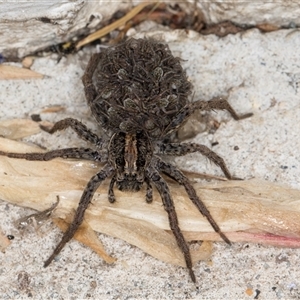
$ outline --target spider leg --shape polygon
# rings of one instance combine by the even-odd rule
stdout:
[[[55,123],[53,127],[50,129],[45,126],[41,125],[40,126],[41,129],[51,134],[55,133],[54,132],[63,130],[69,127],[73,129],[81,139],[83,139],[97,146],[102,146],[102,139],[101,139],[95,134],[88,129],[84,124],[77,120],[72,118],[66,118]]]
[[[153,200],[153,193],[152,186],[149,179],[147,178],[145,178],[145,181],[147,185],[146,196],[146,201],[147,203],[151,203]]]
[[[188,245],[184,238],[184,237],[179,226],[177,215],[175,209],[173,200],[170,193],[169,187],[165,181],[155,169],[151,169],[149,168],[147,172],[147,177],[153,182],[159,193],[162,199],[163,204],[168,216],[170,227],[175,237],[176,241],[184,256],[187,268],[189,269],[189,273],[191,278],[193,282],[197,282],[196,281],[195,275],[192,269],[192,262],[190,253]]]
[[[156,157],[157,161],[156,165],[158,169],[170,177],[174,179],[179,183],[184,186],[185,189],[189,197],[194,204],[198,209],[203,216],[205,216],[213,228],[227,244],[231,245],[231,243],[224,233],[223,234],[221,230],[205,205],[196,193],[196,192],[192,185],[188,179],[188,178],[183,175],[182,172],[175,167],[161,160],[160,158]]]
[[[110,203],[114,203],[116,200],[113,189],[115,181],[116,181],[116,176],[114,175],[111,180],[110,183],[108,193],[108,199]]]
[[[224,109],[228,111],[235,120],[239,120],[247,118],[252,116],[254,114],[252,113],[247,113],[242,115],[238,115],[232,107],[228,102],[227,100],[221,97],[217,97],[207,101],[203,101],[199,100],[192,103],[191,102],[192,110],[198,110],[196,109],[205,110],[211,110],[215,109],[224,110]]]
[[[207,147],[203,145],[194,143],[170,143],[166,144],[161,144],[159,148],[159,153],[167,155],[178,156],[180,156],[195,152],[199,152],[203,155],[207,157],[208,159],[221,168],[223,172],[228,179],[238,179],[240,178],[233,177],[230,173],[223,159],[223,158],[218,155],[213,151]]]
[[[46,161],[51,160],[55,158],[62,158],[66,159],[68,158],[83,159],[95,161],[105,161],[106,157],[104,156],[102,157],[101,153],[88,148],[67,148],[63,149],[55,150],[44,153],[16,153],[6,152],[0,151],[0,155],[6,156],[11,158],[24,159],[32,161]]]
[[[165,131],[166,134],[179,127],[191,114],[195,112],[195,110],[215,110],[213,109],[227,110],[235,120],[239,120],[247,118],[252,116],[253,114],[254,113],[249,113],[241,115],[238,115],[226,99],[218,97],[212,99],[208,101],[204,101],[200,100],[193,102],[189,103],[189,105],[185,106],[173,119],[171,123],[168,126]]]
[[[60,242],[55,249],[49,258],[44,262],[44,267],[47,267],[55,257],[55,256],[59,254],[68,241],[70,241],[73,237],[83,220],[85,212],[92,199],[95,192],[99,186],[105,179],[111,175],[114,170],[110,164],[106,164],[102,170],[97,174],[92,177],[88,183],[81,197],[79,204],[72,222],[67,230],[64,234]]]
[[[89,104],[97,97],[97,92],[92,80],[93,76],[94,73],[98,65],[101,58],[101,55],[96,53],[96,54],[93,55],[89,61],[88,65],[84,74],[82,78],[82,80],[84,87],[86,97]]]

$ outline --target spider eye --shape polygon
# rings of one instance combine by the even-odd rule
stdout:
[[[117,177],[116,185],[119,190],[122,191],[139,191],[141,188],[143,184],[144,180],[144,176],[142,174],[142,176],[138,178],[137,174],[128,174],[124,173],[122,174],[118,174]],[[121,175],[120,177],[118,176]]]

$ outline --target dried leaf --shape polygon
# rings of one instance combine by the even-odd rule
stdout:
[[[219,182],[203,185],[198,183],[193,185],[198,194],[208,207],[217,222],[231,241],[246,241],[264,243],[280,246],[300,247],[300,191],[258,180],[248,181],[235,181]],[[148,205],[145,201],[145,190],[135,193],[115,191],[117,202],[112,204],[107,201],[107,193],[109,180],[106,180],[97,191],[91,204],[85,215],[85,220],[92,229],[124,240],[142,249],[151,255],[167,262],[183,266],[185,265],[182,255],[169,228],[168,218],[164,210],[158,193],[154,190],[154,202]],[[60,199],[59,205],[53,213],[53,217],[66,220],[77,207],[82,192],[87,182],[102,166],[91,162],[83,161],[70,161],[59,159],[46,162],[38,162],[15,159],[0,156],[1,182],[0,198],[18,205],[33,208],[40,211],[49,208],[56,200],[57,194]],[[170,187],[174,200],[181,228],[187,240],[219,240],[219,236],[215,233],[205,218],[202,217],[187,196],[183,188],[177,184],[170,183]],[[23,144],[5,139],[0,139],[0,151],[31,152],[37,150]],[[212,250],[206,250],[206,260]],[[194,262],[197,258],[192,251]]]
[[[116,259],[108,255],[105,250],[102,244],[97,237],[97,236],[94,231],[89,225],[86,221],[84,221],[75,234],[74,238],[88,246],[92,249],[104,260],[108,263],[110,264],[115,263]],[[68,227],[68,223],[61,219],[54,218],[53,220],[54,222],[61,230],[66,231]],[[71,221],[70,218],[69,221]]]
[[[41,74],[36,72],[29,69],[17,67],[15,66],[5,65],[1,64],[0,67],[0,80],[17,79],[27,79],[38,78],[42,78],[45,76]]]
[[[2,136],[11,139],[18,139],[32,135],[40,132],[41,130],[38,123],[35,122],[31,120],[25,119],[11,119],[13,120],[8,120],[0,121],[0,136]]]

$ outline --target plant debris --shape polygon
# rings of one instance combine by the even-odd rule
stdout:
[[[206,184],[194,184],[195,188],[224,232],[232,242],[249,242],[267,244],[282,247],[300,247],[300,191],[260,180],[249,180],[247,181],[229,181]],[[101,244],[91,230],[101,232],[124,240],[140,248],[147,253],[161,260],[174,264],[184,266],[183,256],[170,232],[168,220],[157,193],[154,190],[154,200],[152,204],[147,204],[144,200],[144,190],[135,193],[116,191],[117,202],[112,204],[107,201],[108,180],[98,189],[91,205],[86,213],[84,229],[77,233],[76,238],[90,246],[100,255]],[[8,202],[40,211],[47,210],[56,200],[56,196],[60,197],[60,203],[51,216],[63,230],[68,225],[60,225],[69,222],[86,183],[94,173],[95,163],[80,160],[68,161],[60,159],[44,162],[20,160],[0,156],[1,182],[0,198]],[[215,233],[205,218],[201,216],[180,185],[169,183],[176,205],[180,225],[188,241],[201,240],[216,241],[220,240],[219,235]],[[38,148],[7,139],[0,138],[0,151],[29,152],[36,152]],[[208,259],[212,251],[210,242],[196,250],[191,252],[194,262],[200,259]],[[114,261],[104,250],[103,258],[107,261]],[[86,236],[87,231],[89,236],[85,239],[81,236]]]
[[[31,70],[26,68],[22,68],[14,66],[1,64],[0,67],[0,80],[19,79],[35,79],[42,78],[45,76],[44,75]]]

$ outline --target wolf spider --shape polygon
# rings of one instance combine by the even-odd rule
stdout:
[[[70,118],[59,121],[50,129],[41,127],[51,134],[69,127],[75,131],[79,137],[92,144],[95,149],[85,148],[69,148],[41,153],[27,153],[23,154],[0,152],[0,155],[16,158],[31,160],[50,160],[58,157],[62,158],[83,159],[104,162],[104,168],[90,179],[82,195],[73,220],[64,234],[51,256],[45,261],[44,266],[48,266],[54,258],[73,237],[83,220],[84,214],[100,184],[107,178],[111,177],[108,193],[108,199],[111,203],[115,202],[114,185],[121,191],[139,191],[145,182],[146,186],[146,203],[152,203],[152,183],[160,194],[164,208],[168,215],[169,223],[178,245],[182,252],[192,281],[196,281],[192,266],[192,261],[188,245],[181,231],[173,200],[168,186],[161,173],[166,175],[183,185],[190,199],[215,230],[226,243],[230,244],[229,240],[221,230],[187,178],[175,166],[162,160],[159,155],[181,156],[189,153],[198,152],[220,167],[228,179],[234,179],[222,158],[206,146],[194,143],[177,143],[167,142],[166,138],[188,119],[195,110],[206,110],[223,109],[228,111],[236,121],[252,116],[250,113],[239,116],[225,99],[219,98],[214,98],[208,101],[200,101],[190,102],[188,98],[192,87],[180,63],[180,59],[174,57],[166,44],[154,40],[140,39],[129,39],[124,42],[92,56],[82,79],[88,104],[95,118],[108,133],[109,139],[99,137],[78,120]]]

